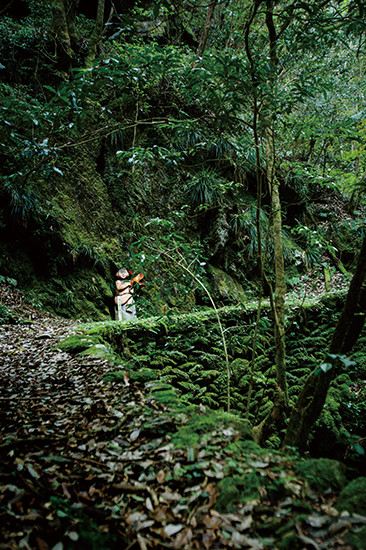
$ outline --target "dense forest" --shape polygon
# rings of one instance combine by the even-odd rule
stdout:
[[[0,548],[48,550],[79,549],[221,548],[286,549],[366,548],[366,337],[363,328],[366,312],[366,7],[362,0],[66,0],[5,0],[0,7],[0,302],[1,411],[0,520],[5,529]]]

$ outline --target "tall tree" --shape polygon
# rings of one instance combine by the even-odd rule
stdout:
[[[217,4],[218,0],[212,0],[208,7],[208,9],[204,26],[200,39],[199,44],[197,51],[197,56],[201,57],[205,49],[207,42],[209,33],[213,18],[214,14],[215,7]]]
[[[66,5],[64,0],[53,0],[52,6],[53,12],[53,30],[55,37],[57,57],[60,69],[63,75],[67,77],[71,68],[73,53],[66,10]]]
[[[265,99],[269,112],[264,123],[265,131],[265,151],[267,179],[271,201],[272,223],[275,264],[275,294],[273,312],[274,320],[276,377],[278,386],[282,392],[284,404],[287,405],[288,400],[286,374],[285,325],[285,299],[286,289],[282,235],[282,212],[280,194],[280,185],[276,173],[275,129],[276,121],[276,108],[273,104],[274,91],[278,77],[277,70],[278,63],[277,52],[277,43],[278,37],[273,18],[273,0],[267,0],[265,17],[268,34],[270,67],[268,81],[269,97]]]
[[[97,11],[96,19],[94,29],[90,38],[88,44],[87,54],[85,60],[85,68],[91,68],[96,57],[97,47],[101,37],[103,29],[104,22],[105,0],[98,0]]]
[[[329,347],[327,361],[320,368],[316,368],[308,377],[293,409],[283,443],[284,447],[289,446],[298,447],[301,451],[305,449],[310,431],[319,417],[323,409],[330,384],[337,373],[337,362],[341,354],[349,353],[356,341],[363,327],[366,313],[366,238],[365,236],[360,252],[356,269],[350,285],[345,304],[333,334]],[[342,357],[343,363],[347,363],[347,359]]]
[[[275,281],[274,298],[271,291],[271,301],[274,324],[276,377],[278,389],[281,393],[281,402],[286,406],[288,402],[285,357],[285,296],[286,290],[282,236],[282,213],[280,195],[280,185],[276,173],[276,152],[275,148],[276,122],[275,90],[277,86],[278,75],[277,68],[278,64],[277,49],[277,43],[278,37],[274,22],[274,3],[270,0],[253,0],[247,19],[245,27],[244,39],[245,49],[249,64],[252,83],[253,126],[255,143],[257,154],[259,154],[258,126],[260,127],[264,146],[264,155],[266,166],[266,179],[271,200],[272,224],[275,264]],[[267,36],[264,45],[264,50],[268,60],[267,71],[263,70],[262,52],[257,48],[256,53],[257,59],[253,55],[249,37],[250,31],[258,25],[265,26]],[[267,280],[261,260],[261,251],[259,251],[261,276]],[[257,172],[261,170],[260,159],[257,159]],[[264,15],[264,22],[257,21]],[[264,12],[259,10],[263,7],[265,8]],[[258,243],[262,242],[259,236]],[[261,188],[256,191],[261,193]]]
[[[75,51],[77,41],[76,32],[76,16],[78,11],[80,0],[65,0],[65,9],[68,29],[72,50]]]

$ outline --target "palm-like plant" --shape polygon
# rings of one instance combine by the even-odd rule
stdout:
[[[210,207],[217,206],[221,203],[221,199],[224,192],[224,187],[225,183],[223,179],[218,176],[212,169],[203,169],[202,171],[192,177],[186,188],[186,194],[187,198],[193,207],[203,206]]]

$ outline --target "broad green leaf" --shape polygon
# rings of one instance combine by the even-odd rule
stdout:
[[[326,373],[332,369],[333,367],[334,366],[330,363],[323,363],[320,365],[320,369],[325,373]]]

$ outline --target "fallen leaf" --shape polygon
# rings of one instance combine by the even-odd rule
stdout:
[[[145,501],[145,505],[146,507],[149,511],[153,511],[154,509],[151,499],[148,496]]]
[[[159,470],[157,474],[156,473],[156,478],[159,484],[160,483],[164,483],[166,478],[166,474],[163,470]]]
[[[134,429],[136,430],[133,430],[129,437],[130,440],[132,441],[138,439],[138,438],[140,434],[140,430],[138,429]]]
[[[167,524],[164,528],[164,533],[168,536],[172,536],[176,534],[182,530],[184,526],[181,524]]]
[[[26,467],[28,471],[33,478],[38,479],[40,478],[40,475],[38,473],[30,463],[26,464]]]
[[[329,534],[332,536],[339,533],[347,530],[351,528],[352,524],[348,521],[344,520],[340,520],[330,526],[328,530]]]
[[[237,530],[239,531],[243,531],[246,530],[250,528],[253,522],[253,517],[250,515],[249,515],[237,526]]]
[[[36,541],[38,549],[39,550],[49,550],[49,546],[48,545],[44,540],[37,536]]]

